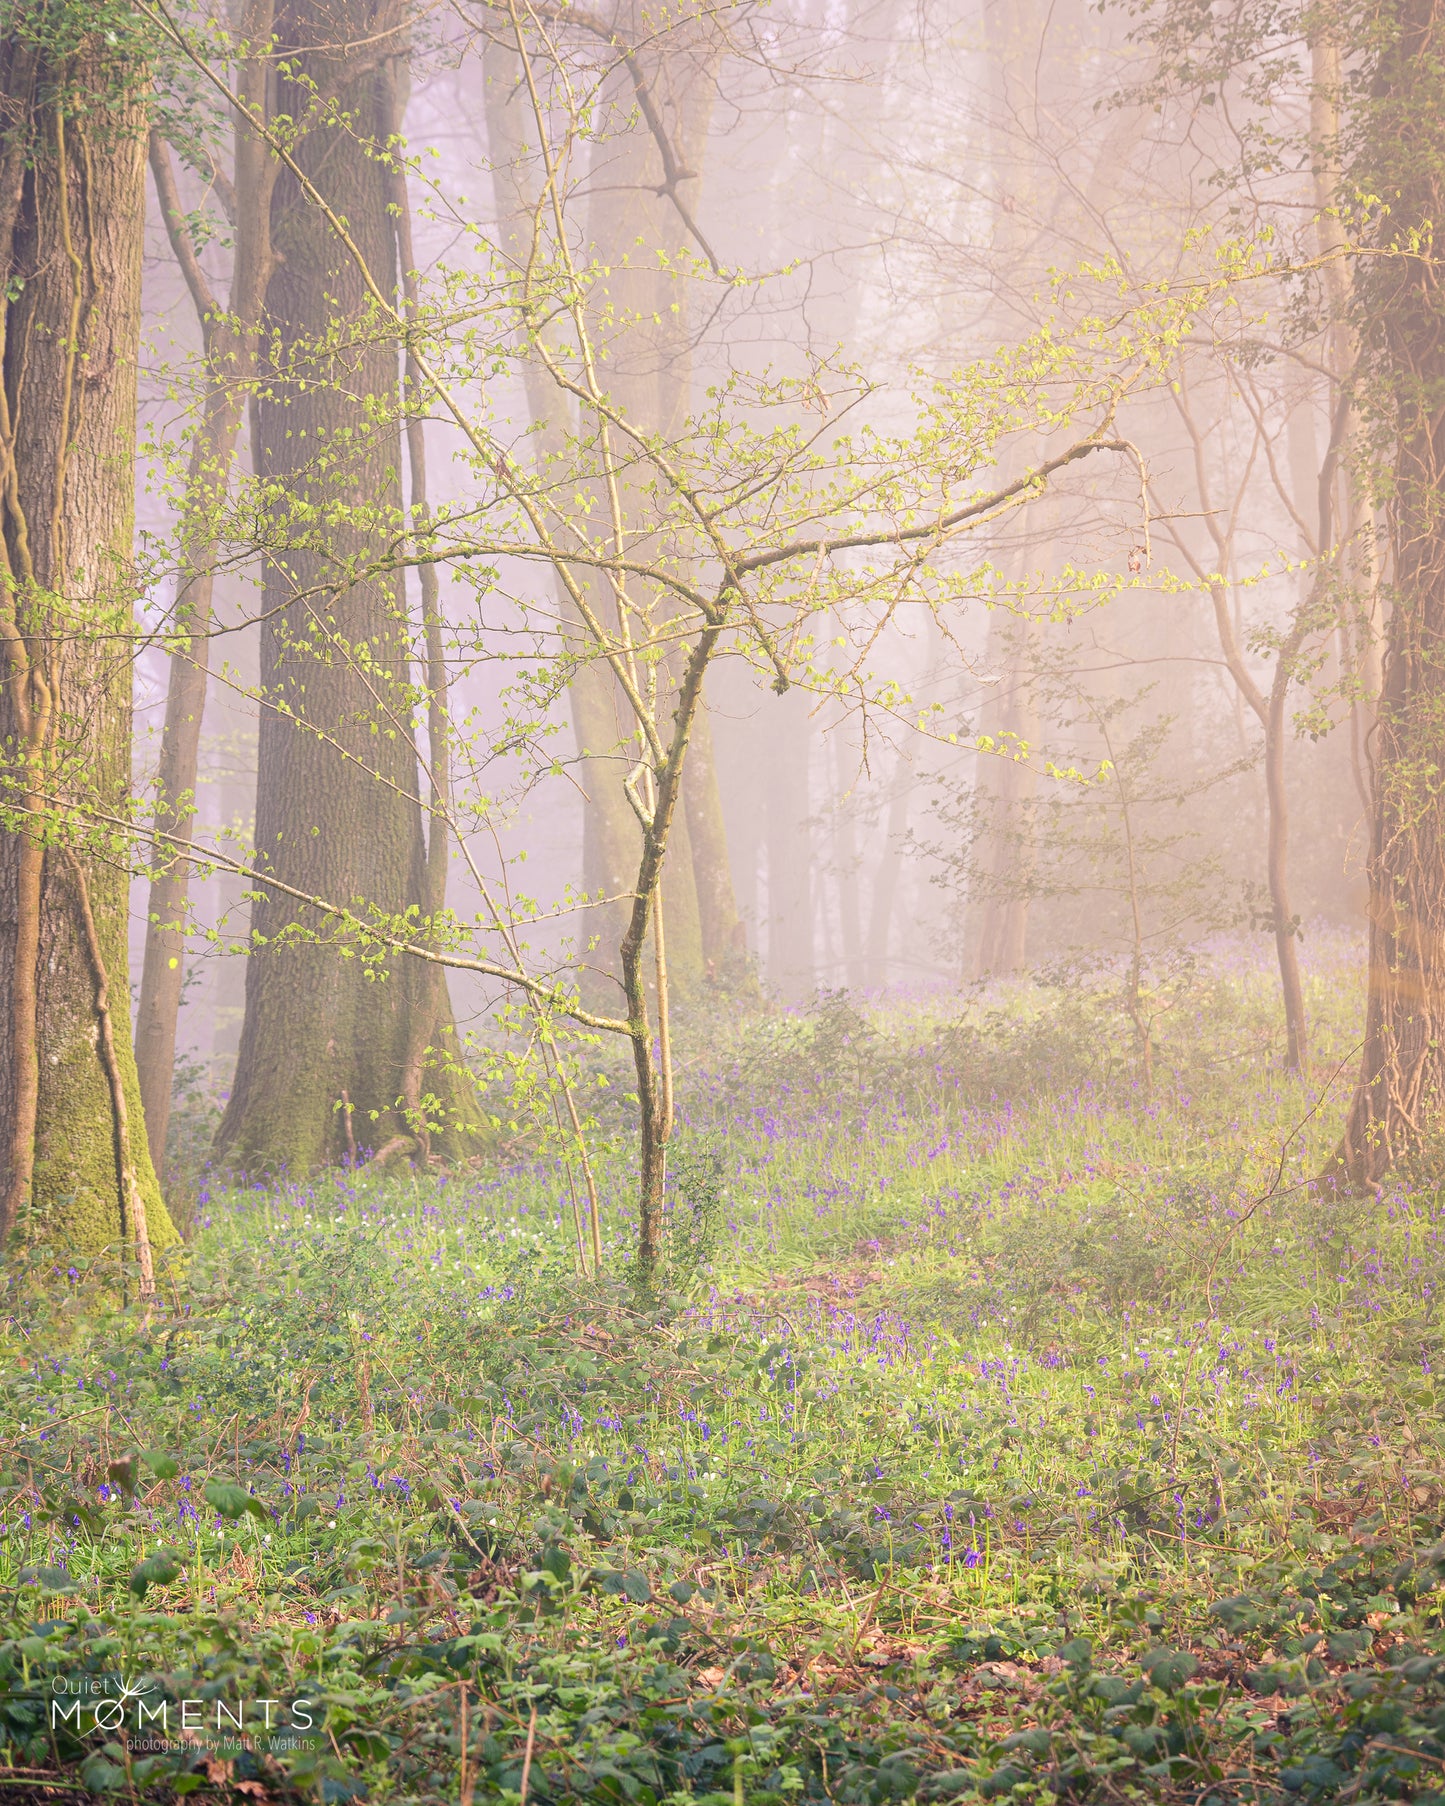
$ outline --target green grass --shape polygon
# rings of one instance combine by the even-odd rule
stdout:
[[[1156,1093],[1145,1097],[1106,997],[1077,987],[863,1010],[833,998],[806,1015],[741,1019],[684,1054],[684,1115],[674,1158],[680,1255],[659,1299],[629,1289],[626,1149],[602,1150],[608,1279],[578,1278],[566,1185],[545,1157],[498,1173],[325,1176],[306,1186],[201,1196],[188,1263],[151,1314],[117,1304],[117,1275],[34,1251],[11,1266],[3,1364],[0,1731],[15,1792],[394,1800],[869,1801],[941,1798],[1445,1799],[1439,1372],[1442,1197],[1429,1185],[1328,1205],[1309,1190],[1346,1102],[1360,988],[1348,947],[1324,945],[1310,965],[1318,1060],[1308,1083],[1280,1073],[1270,976],[1257,960],[1226,949],[1167,1023]],[[149,1678],[148,1709],[168,1711],[164,1748],[94,1728],[94,1709],[55,1725],[52,1696],[89,1678],[97,1688]],[[277,1729],[311,1719],[306,1735],[226,1749],[214,1737],[217,1701],[259,1732],[267,1698]]]

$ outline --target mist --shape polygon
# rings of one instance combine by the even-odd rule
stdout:
[[[980,1800],[1427,1800],[1439,1757],[1441,1455],[1435,1387],[1445,1073],[1445,533],[1440,516],[1442,24],[1424,0],[1199,8],[1179,0],[571,4],[566,0],[8,0],[0,40],[0,220],[7,259],[0,395],[0,1275],[0,1753],[23,1797],[709,1802]]]

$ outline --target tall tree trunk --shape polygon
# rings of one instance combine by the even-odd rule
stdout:
[[[840,931],[846,987],[852,990],[861,989],[868,981],[865,963],[859,873],[855,791],[848,765],[847,745],[840,731],[834,734],[834,787],[833,854],[838,887]]]
[[[1366,1037],[1359,1080],[1342,1142],[1328,1176],[1367,1187],[1397,1164],[1427,1159],[1436,1174],[1445,1124],[1445,786],[1445,402],[1445,312],[1430,244],[1445,209],[1445,15],[1438,0],[1398,0],[1386,12],[1392,36],[1383,50],[1367,118],[1364,178],[1386,204],[1383,229],[1392,244],[1409,247],[1364,269],[1359,279],[1362,301],[1394,408],[1396,443],[1388,510],[1394,581],[1377,726],[1373,831],[1368,870],[1370,931]],[[1423,234],[1423,250],[1410,247],[1410,234]]]
[[[692,26],[671,47],[664,41],[647,77],[654,115],[668,147],[672,168],[663,170],[661,147],[655,135],[651,147],[658,164],[655,179],[676,179],[675,199],[664,199],[657,226],[661,234],[653,279],[657,289],[654,305],[659,322],[659,418],[664,439],[681,436],[693,405],[693,284],[680,274],[704,247],[692,239],[683,219],[694,220],[698,210],[720,58],[716,34]],[[719,770],[706,705],[701,705],[694,726],[684,781],[687,837],[699,928],[700,955],[707,980],[746,984],[750,978],[725,831]]]
[[[0,482],[4,513],[0,605],[5,684],[0,709],[0,1044],[0,1121],[4,1135],[4,1221],[74,1254],[120,1248],[137,1257],[176,1240],[145,1147],[128,1012],[127,851],[120,830],[85,829],[97,816],[123,820],[129,791],[131,742],[130,649],[134,641],[133,486],[128,449],[135,444],[145,153],[144,69],[137,48],[102,33],[74,42],[74,9],[37,2],[11,11],[11,30],[0,49],[0,249],[4,264]]]
[[[991,829],[984,857],[989,861],[990,882],[972,923],[971,977],[1016,975],[1025,965],[1030,902],[1029,873],[1019,866],[1026,814],[1037,788],[1037,774],[1029,757],[1013,758],[1010,753],[1037,743],[1038,721],[1032,682],[1032,659],[1028,624],[996,616],[989,627],[989,669],[1000,677],[989,693],[981,718],[982,733],[999,743],[1003,757],[980,755],[979,796]]]
[[[904,753],[900,751],[889,786],[883,845],[870,898],[867,939],[867,982],[870,988],[884,990],[888,982],[888,955],[901,866],[904,855],[901,843],[907,828],[911,767]]]
[[[768,706],[770,741],[775,763],[766,780],[768,978],[776,993],[794,1001],[809,996],[815,985],[814,938],[809,763],[812,737],[807,695],[794,690]]]
[[[593,294],[601,379],[610,398],[633,426],[665,436],[676,430],[686,412],[687,373],[677,373],[678,347],[671,311],[685,285],[634,256],[637,243],[664,243],[673,204],[659,191],[661,156],[646,123],[630,120],[637,76],[620,62],[607,82],[605,113],[612,127],[629,122],[598,143],[587,222],[592,258],[603,273]],[[641,850],[640,830],[622,786],[637,759],[636,724],[610,671],[559,584],[559,604],[578,654],[569,695],[583,794],[583,885],[590,895],[607,899],[591,932],[600,939],[587,992],[620,977],[618,947],[632,920],[632,891]],[[485,54],[488,141],[501,229],[526,306],[538,238],[549,233],[539,211],[550,205],[529,80],[517,44],[504,31],[488,42]],[[663,884],[669,968],[679,991],[694,991],[705,976],[698,867],[711,875],[710,919],[728,925],[730,885],[720,894],[716,865],[720,817],[702,794],[704,780],[689,778],[689,806],[674,826]],[[522,360],[529,411],[538,428],[538,463],[566,455],[569,439],[580,430],[572,404],[531,357]],[[646,529],[646,503],[623,478],[619,491],[623,530],[635,548]],[[589,583],[589,605],[609,632],[621,630],[616,602],[606,578]],[[646,54],[652,81],[667,52],[666,37]],[[609,521],[609,498],[599,484],[597,522]],[[694,825],[705,839],[698,858],[691,847]],[[623,466],[631,461],[624,434],[616,453]],[[530,72],[541,96],[545,70]]]
[[[136,1053],[149,1149],[156,1172],[164,1178],[189,908],[189,861],[163,837],[186,836],[194,811],[207,683],[218,517],[227,490],[255,356],[255,335],[270,269],[269,212],[276,167],[258,133],[238,123],[234,153],[235,259],[228,301],[224,308],[212,294],[192,245],[175,182],[169,144],[155,131],[150,136],[151,163],[165,227],[200,319],[205,392],[190,459],[183,512],[184,562],[176,600],[175,629],[158,771],[156,866],[150,887],[136,1034]],[[250,0],[239,35],[248,45],[259,46],[269,39],[274,0]],[[239,93],[246,106],[265,114],[266,65],[256,57],[242,64]]]
[[[1358,692],[1351,691],[1351,756],[1362,804],[1370,808],[1369,767],[1377,701],[1383,680],[1380,596],[1370,503],[1357,452],[1360,437],[1355,405],[1348,399],[1357,381],[1360,349],[1346,226],[1341,214],[1343,190],[1342,140],[1346,79],[1340,30],[1323,8],[1315,20],[1311,39],[1310,143],[1318,244],[1330,313],[1325,349],[1330,381],[1330,415],[1335,416],[1343,395],[1348,411],[1339,423],[1343,446],[1333,481],[1340,494],[1332,503],[1344,551],[1341,571],[1345,588],[1341,625]]]
[[[586,227],[598,276],[587,307],[595,341],[602,353],[598,374],[609,398],[633,428],[668,439],[682,428],[690,403],[691,366],[686,317],[687,286],[678,258],[658,254],[682,241],[658,135],[674,150],[693,104],[692,136],[700,150],[710,106],[710,86],[692,66],[691,34],[680,26],[659,36],[635,3],[623,8],[619,23],[624,40],[647,45],[636,56],[615,62],[599,93],[602,134],[594,149]],[[596,669],[612,707],[613,739],[582,743],[583,754],[602,752],[587,779],[587,846],[597,863],[587,887],[599,888],[618,859],[635,875],[641,846],[637,826],[621,787],[636,756],[621,744],[634,728],[608,674]],[[690,808],[675,823],[662,879],[669,972],[679,994],[695,993],[706,973],[704,944]],[[634,470],[633,448],[625,435],[615,436],[622,524],[631,557],[644,556],[653,502],[646,492],[648,469]],[[599,618],[619,629],[616,605],[605,582],[597,582],[591,602]],[[702,852],[703,869],[716,887],[715,846]],[[661,625],[659,597],[633,597]],[[708,905],[722,919],[736,906],[713,895]],[[607,497],[599,490],[597,519],[607,520]],[[639,88],[655,126],[639,110]],[[664,665],[659,680],[677,675]],[[699,773],[694,792],[707,780]]]
[[[604,51],[613,65],[602,83],[586,225],[593,282],[586,309],[600,383],[629,426],[667,441],[682,430],[692,399],[686,256],[697,254],[684,225],[707,132],[717,56],[707,29],[681,22],[659,30],[636,5],[624,6]],[[579,654],[570,689],[584,800],[583,876],[587,891],[607,897],[604,964],[631,922],[630,890],[641,849],[638,826],[622,786],[637,758],[636,726],[612,676],[569,604],[563,604]],[[733,957],[737,917],[707,726],[700,720],[687,779],[687,805],[673,829],[663,884],[668,966],[677,989],[687,994]],[[544,126],[533,117],[533,94],[545,91],[536,67],[527,81],[518,45],[503,34],[486,48],[488,136],[506,240],[519,270],[527,268],[537,242],[535,224],[550,201],[542,171],[523,173]],[[628,433],[610,429],[617,479],[615,497],[598,481],[594,529],[599,544],[613,549],[620,534],[633,557],[647,544],[652,503]],[[569,405],[528,359],[527,388],[532,419],[542,426],[541,455],[563,451],[576,423]],[[624,631],[611,581],[601,575],[589,584],[588,607],[611,634]],[[631,605],[659,621],[659,598],[633,594]]]
[[[402,523],[398,354],[391,334],[376,329],[355,260],[289,172],[274,187],[270,227],[277,262],[267,287],[263,335],[270,361],[257,419],[257,474],[264,487],[273,537],[265,581],[255,855],[260,866],[296,890],[393,915],[425,906],[428,889],[410,689],[409,628],[402,584],[393,572],[364,573]],[[234,1087],[217,1136],[217,1152],[234,1165],[298,1171],[411,1137],[404,1094],[414,1011],[436,1009],[419,961],[376,959],[330,944],[326,927],[287,897],[260,885],[254,902],[245,1017]],[[345,220],[353,243],[383,294],[396,293],[397,266],[389,163],[379,152],[390,116],[391,63],[404,47],[386,0],[294,0],[277,14],[277,36],[285,73],[278,76],[277,111],[303,122],[295,159],[331,209]],[[444,1120],[431,1145],[443,1154],[463,1153],[478,1116],[470,1083],[433,1058],[427,1078]]]
[[[583,889],[610,900],[582,926],[587,943],[595,934],[602,944],[588,955],[583,990],[594,1001],[616,1001],[616,984],[604,977],[628,919],[627,897],[636,868],[637,830],[620,785],[628,770],[617,747],[623,733],[612,675],[590,651],[586,630],[563,583],[553,579],[558,608],[577,651],[577,666],[567,688],[574,738],[581,766]],[[515,306],[531,330],[548,331],[550,269],[533,267],[547,236],[548,178],[539,147],[532,91],[513,33],[502,24],[486,41],[483,60],[487,141],[500,239],[510,261],[517,289]],[[536,356],[523,355],[520,360],[538,470],[566,456],[569,441],[577,431],[575,403],[551,379]]]
[[[706,977],[711,982],[746,983],[750,969],[732,875],[710,720],[705,706],[698,709],[683,779],[684,796]]]

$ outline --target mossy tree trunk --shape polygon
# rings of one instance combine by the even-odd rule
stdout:
[[[1376,733],[1374,815],[1368,873],[1370,933],[1366,1038],[1356,1096],[1330,1176],[1361,1188],[1375,1183],[1392,1167],[1424,1160],[1438,1179],[1445,1107],[1445,313],[1437,267],[1445,208],[1445,13],[1435,0],[1396,0],[1385,21],[1389,34],[1366,115],[1364,178],[1387,205],[1380,213],[1392,253],[1365,266],[1359,278],[1365,336],[1394,415],[1395,455],[1388,509],[1394,581]]]
[[[0,54],[0,256],[3,260],[3,401],[0,405],[3,526],[0,598],[5,683],[0,699],[0,1097],[5,1224],[66,1254],[138,1253],[176,1241],[147,1155],[130,1033],[127,940],[128,861],[121,831],[131,778],[131,657],[135,632],[132,528],[146,127],[143,65],[118,33],[97,30],[72,3],[13,7]]]
[[[255,852],[259,866],[295,891],[396,918],[428,897],[407,613],[402,582],[384,563],[403,521],[398,352],[394,333],[370,308],[357,258],[289,171],[276,180],[270,222],[276,265],[268,283],[262,329],[265,383],[256,410],[256,457],[272,534],[265,570]],[[479,1118],[470,1079],[460,1071],[450,1004],[417,963],[336,941],[325,923],[287,895],[259,885],[253,903],[245,1014],[233,1090],[217,1136],[217,1156],[249,1170],[306,1172],[316,1165],[421,1140],[403,1105],[415,1011],[427,1011],[430,1047],[423,1090],[432,1098],[430,1150],[451,1157],[468,1152]],[[378,154],[391,115],[393,62],[404,48],[393,11],[378,0],[295,0],[276,15],[282,63],[275,110],[302,122],[296,162],[338,219],[383,294],[395,294],[398,276],[389,161]]]

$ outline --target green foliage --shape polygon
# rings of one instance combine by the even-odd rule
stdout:
[[[1039,1061],[1010,1105],[953,1081],[939,1017],[866,1014],[836,997],[783,1030],[740,1024],[711,1076],[695,1069],[672,1162],[676,1207],[714,1224],[709,1294],[636,1307],[618,1284],[579,1282],[555,1169],[541,1163],[483,1177],[349,1175],[256,1194],[201,1195],[185,1294],[167,1311],[119,1310],[101,1272],[12,1274],[0,1398],[1,1737],[12,1765],[144,1797],[257,1782],[280,1798],[456,1799],[464,1744],[473,1799],[516,1799],[530,1743],[530,1800],[820,1800],[863,1806],[913,1799],[1377,1800],[1430,1797],[1445,1668],[1440,1422],[1433,1373],[1445,1351],[1427,1301],[1440,1281],[1435,1194],[1396,1195],[1325,1213],[1303,1192],[1260,1198],[1310,1094],[1268,1066],[1268,979],[1222,966],[1191,1057],[1152,1096],[1092,1089],[1068,1071],[1069,1030],[1030,1030]],[[54,1681],[89,1676],[146,1686],[146,1700],[310,1701],[318,1734],[227,1753],[189,1742],[142,1756],[105,1732],[48,1723]],[[1047,1023],[1046,998],[1023,987],[988,1008]],[[615,1271],[630,1244],[624,1207],[608,1203],[606,1257]],[[1338,968],[1316,967],[1321,1012],[1349,994]],[[626,1171],[604,1169],[606,1197],[626,1198]],[[772,1089],[741,1091],[754,1055]]]
[[[722,1150],[712,1138],[694,1137],[679,1141],[669,1159],[670,1207],[667,1220],[666,1262],[668,1282],[673,1289],[688,1290],[703,1282],[712,1270],[724,1231],[727,1205],[724,1180],[725,1164]]]

